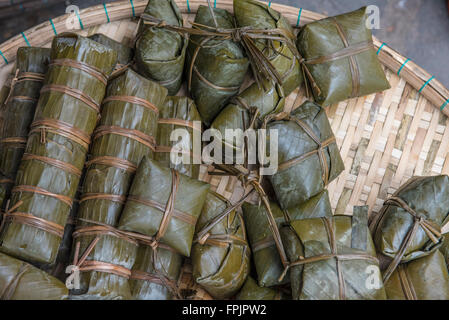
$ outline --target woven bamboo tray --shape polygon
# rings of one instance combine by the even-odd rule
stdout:
[[[371,215],[380,210],[384,200],[402,184],[414,175],[430,175],[449,174],[449,90],[431,75],[414,63],[375,38],[374,42],[380,60],[386,68],[387,77],[391,85],[391,89],[384,92],[360,98],[349,100],[330,106],[327,111],[346,169],[328,188],[332,206],[336,214],[352,214],[352,206],[369,205]],[[4,82],[6,77],[13,67],[17,49],[22,46],[50,46],[53,37],[61,32],[71,31],[86,35],[101,33],[131,46],[137,29],[138,17],[144,9],[148,0],[129,0],[100,5],[81,10],[78,14],[67,14],[43,23],[22,33],[0,45],[0,87]],[[236,201],[243,193],[241,185],[235,178],[211,176],[207,174],[207,167],[202,165],[200,177],[212,185],[212,189],[232,200]],[[302,9],[269,2],[270,7],[282,13],[295,28],[325,16]],[[182,289],[191,290],[191,296],[200,299],[210,299],[209,295],[192,281],[188,264],[184,269],[180,284]],[[207,5],[207,0],[176,0],[185,20],[192,21],[199,5]],[[305,99],[303,90],[296,90],[287,98],[286,112],[300,105]],[[232,0],[211,0],[214,6],[226,9],[232,12]],[[443,230],[449,232],[449,224]]]

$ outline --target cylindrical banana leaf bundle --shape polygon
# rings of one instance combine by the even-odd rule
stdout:
[[[0,156],[0,207],[4,207],[9,196],[12,188],[17,170],[24,151],[27,139],[29,128],[34,116],[34,112],[38,101],[40,90],[43,84],[44,78],[47,71],[50,58],[50,49],[45,48],[27,47],[22,47],[17,50],[16,72],[14,78],[11,83],[12,88],[9,95],[5,101],[5,105],[2,111],[3,115],[3,121],[0,133],[0,147],[1,151]]]
[[[282,237],[290,262],[290,274],[293,300],[345,300],[386,299],[385,293],[375,249],[367,226],[367,207],[359,207],[354,209],[354,216],[334,216],[330,218],[317,218],[291,221],[289,226],[285,226],[281,230]]]
[[[231,99],[230,103],[220,112],[211,125],[211,127],[220,131],[225,145],[236,149],[243,152],[244,144],[243,132],[252,127],[258,127],[265,116],[281,112],[284,109],[285,99],[282,87],[273,83],[266,81],[266,90],[254,83],[237,96]],[[231,139],[225,135],[226,129],[241,129],[242,136]]]
[[[135,262],[138,248],[138,242],[133,238],[113,228],[106,225],[94,225],[78,228],[73,234],[73,238],[74,244],[72,268],[73,272],[71,276],[79,275],[80,280],[78,289],[75,276],[72,281],[74,288],[72,292],[72,299],[106,299],[110,300],[121,299],[127,300],[132,299],[131,289],[128,281],[131,276],[131,269]]]
[[[279,279],[283,271],[283,266],[272,235],[266,215],[269,214],[264,206],[253,205],[249,203],[244,203],[242,208],[244,214],[244,218],[252,251],[257,274],[258,284],[263,287],[268,287],[281,284]],[[296,220],[312,218],[331,217],[332,211],[327,189],[298,206],[283,211],[275,202],[269,202],[273,216],[279,228],[284,224],[291,220]],[[289,277],[285,276],[282,283],[289,282]]]
[[[297,48],[305,60],[305,65],[313,77],[316,87],[312,86],[314,95],[317,102],[326,106],[346,99],[358,97],[385,90],[391,88],[379,61],[373,44],[371,30],[365,26],[368,18],[365,13],[366,7],[355,11],[341,15],[309,23],[302,28],[297,38]]]
[[[132,61],[134,53],[132,48],[129,47],[106,36],[100,33],[96,33],[88,37],[88,38],[100,43],[111,49],[115,50],[117,53],[117,61],[116,68],[117,70],[121,69],[125,67]]]
[[[243,219],[240,213],[235,210],[227,199],[220,195],[214,192],[209,192],[197,225],[197,238],[192,248],[192,256],[193,276],[196,282],[208,291],[214,298],[221,299],[231,298],[241,287],[244,283],[249,273],[250,267],[250,249],[246,239],[246,233]]]
[[[155,139],[157,132],[158,113],[166,97],[167,90],[155,82],[146,79],[139,75],[131,69],[127,69],[109,82],[101,113],[101,119],[92,137],[92,142],[82,194],[80,200],[79,218],[116,226],[135,172],[143,156],[147,155],[151,156],[155,148]]]
[[[393,300],[449,300],[449,274],[445,264],[443,255],[437,250],[429,255],[406,263],[400,264],[385,284],[385,288],[388,299]]]
[[[58,300],[67,299],[68,295],[68,290],[64,283],[31,265],[14,258],[8,256],[4,254],[0,253],[0,300]]]
[[[93,225],[105,224],[115,227],[117,223],[136,169],[142,158],[147,155],[151,155],[155,148],[155,138],[157,131],[158,112],[166,97],[167,89],[152,81],[146,79],[130,69],[126,69],[109,81],[102,109],[100,122],[93,134],[89,160],[86,164],[88,168],[84,180],[83,191],[80,198],[80,208],[78,214],[78,232]],[[102,295],[99,290],[103,289],[105,294],[111,297],[111,292],[117,293],[116,284],[117,275],[104,273],[100,275],[104,283],[100,286],[94,285],[93,289],[88,288],[88,295],[95,294]],[[96,282],[101,270],[96,273],[85,274],[86,283]],[[95,248],[99,255],[107,255],[107,253],[100,254],[99,248]],[[117,240],[122,247],[126,242]],[[125,282],[121,277],[120,282]]]
[[[137,36],[135,57],[136,61],[136,69],[143,75],[156,81],[161,85],[168,89],[169,95],[174,95],[179,91],[182,81],[182,77],[188,40],[179,33],[155,26],[153,27],[142,25]],[[174,0],[149,0],[144,13],[161,20],[167,24],[182,27],[183,21],[181,13]]]
[[[171,248],[160,244],[156,251],[150,245],[140,244],[138,249],[136,261],[132,269],[130,284],[133,299],[142,300],[167,300],[179,298],[179,292],[177,282],[181,271],[183,259],[182,256]]]
[[[248,276],[246,281],[242,288],[235,298],[238,300],[285,300],[290,299],[289,295],[280,288],[274,288],[260,287],[257,283],[252,277]]]
[[[270,130],[277,130],[278,136],[278,169],[276,173],[269,177],[277,198],[282,208],[289,208],[297,206],[311,197],[319,193],[344,170],[344,165],[328,119],[324,109],[312,102],[306,102],[290,114],[268,121],[267,127],[267,141],[271,138]]]
[[[153,249],[160,243],[166,244],[184,256],[190,256],[191,248],[196,224],[206,198],[210,185],[179,173],[175,169],[166,168],[156,161],[144,157],[139,166],[129,192],[127,200],[119,222],[119,229],[144,235],[152,238]]]
[[[190,99],[186,97],[172,96],[168,96],[159,114],[156,152],[153,158],[165,166],[176,169],[179,172],[195,179],[199,177],[199,164],[194,164],[193,144],[195,131],[201,135],[201,119],[194,102]],[[175,145],[183,149],[182,160],[178,163],[172,161],[170,152]],[[171,136],[176,129],[182,129],[183,133],[180,138],[177,134],[175,138],[180,140],[172,141]],[[183,160],[188,157],[189,164]],[[194,121],[198,121],[199,126],[195,125]]]
[[[188,48],[187,59],[188,88],[196,104],[204,124],[209,125],[227,103],[228,99],[238,93],[242,84],[248,68],[249,62],[245,55],[244,51],[240,44],[231,40],[215,39],[213,37],[192,35]],[[229,29],[235,28],[234,18],[229,12],[223,9],[213,8],[200,5],[197,11],[194,22],[201,25],[217,28]]]
[[[233,0],[234,13],[238,27],[250,27],[256,29],[263,29],[270,30],[279,29],[284,32],[288,40],[294,44],[296,38],[293,29],[287,20],[278,12],[270,8],[267,4],[253,0]],[[303,77],[300,66],[299,61],[286,43],[274,40],[266,39],[257,39],[256,45],[268,59],[281,77],[283,90],[286,97],[303,82]]]
[[[92,132],[96,126],[99,114],[100,104],[104,96],[108,76],[114,68],[117,56],[116,52],[96,42],[78,35],[65,33],[58,36],[53,40],[49,67],[29,135],[24,155],[17,173],[15,185],[12,190],[11,201],[0,236],[1,251],[24,260],[47,264],[54,263],[62,238],[65,224],[73,203],[73,199],[77,190]]]
[[[406,262],[425,256],[438,249],[442,242],[441,227],[449,221],[449,177],[445,175],[427,177],[413,177],[397,190],[390,198],[385,201],[382,209],[370,224],[373,237],[378,252],[390,260],[388,266],[384,272],[384,282],[388,279],[399,263]]]

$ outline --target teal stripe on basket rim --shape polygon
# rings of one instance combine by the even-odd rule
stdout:
[[[387,45],[385,42],[383,43],[382,44],[379,48],[376,54],[379,55],[379,54],[383,48],[383,47]]]
[[[296,26],[298,27],[299,25],[302,13],[302,10],[304,9],[300,8],[298,14],[298,16]]]
[[[217,0],[214,0],[214,8],[216,8],[216,4]]]
[[[56,30],[55,26],[52,20],[53,19],[49,19],[51,25],[54,33],[56,36],[58,34]]]
[[[135,16],[135,10],[133,2],[133,0],[130,0],[131,7],[132,9],[132,14],[134,18]]]
[[[6,64],[9,64],[8,60],[6,58],[3,54],[1,50],[0,49],[0,54],[1,56],[4,60]]]
[[[419,90],[419,93],[421,93],[426,86],[436,77],[433,76],[427,80]]]
[[[271,2],[273,1],[269,1],[268,6],[269,7],[271,7]]]
[[[108,24],[110,21],[110,20],[106,6],[106,3],[103,3],[103,5],[107,19]]]
[[[26,43],[30,48],[31,46],[27,38],[24,33],[25,32],[21,32],[21,34]]]
[[[187,8],[188,12],[190,13],[191,10],[190,9],[189,0],[186,0]]]
[[[442,111],[449,103],[449,99],[444,103],[443,104],[440,109]]]
[[[400,74],[402,70],[405,66],[410,60],[411,59],[406,59],[404,63],[402,64],[397,73],[397,75],[401,75]]]
[[[78,10],[75,10],[75,12],[78,18],[81,30],[84,30],[84,27],[80,16]]]

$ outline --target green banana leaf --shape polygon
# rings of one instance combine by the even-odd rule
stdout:
[[[98,113],[92,105],[99,106],[104,96],[106,86],[96,75],[104,73],[103,81],[111,73],[115,65],[117,56],[116,52],[96,42],[78,35],[66,33],[54,38],[51,51],[51,60],[57,60],[63,64],[51,64],[45,80],[45,86],[52,85],[47,91],[41,93],[31,130],[28,138],[25,154],[29,154],[31,158],[23,158],[16,176],[15,186],[12,191],[10,208],[16,207],[16,211],[30,214],[35,217],[43,219],[47,227],[51,221],[58,230],[65,226],[71,207],[71,203],[75,195],[86,158],[88,139],[96,126]],[[50,264],[54,263],[62,238],[60,234],[17,221],[13,214],[13,220],[7,218],[0,235],[1,246],[0,251],[27,261]],[[62,59],[69,59],[69,63],[82,63],[83,67],[78,68],[64,65]],[[78,90],[91,99],[90,103],[80,98]],[[88,72],[83,69],[87,66],[95,71]],[[53,164],[53,160],[62,161],[59,165]],[[57,91],[64,87],[64,92]]]
[[[98,231],[94,231],[86,229],[80,229],[74,232],[73,236],[75,245],[79,243],[80,248],[79,253],[77,258],[79,259],[86,251],[96,237],[98,241],[88,255],[85,263],[81,263],[79,276],[80,280],[79,289],[71,290],[71,299],[78,300],[128,300],[132,299],[131,289],[129,282],[129,278],[131,274],[131,269],[135,262],[138,248],[138,244],[135,240],[120,235],[114,229],[100,226]],[[83,267],[89,267],[89,263],[91,264],[97,262],[105,264],[116,269],[119,267],[124,269],[129,274],[115,273],[112,271],[103,271],[96,269],[92,271],[88,270],[83,270]],[[76,249],[72,253],[74,263],[75,261]]]
[[[163,86],[167,88],[169,95],[175,95],[180,89],[188,40],[178,33],[161,28],[142,25],[139,29],[135,52],[136,66],[136,70],[146,77],[153,79]],[[183,26],[183,22],[181,13],[174,0],[149,0],[144,12],[154,17],[162,20],[169,25]]]
[[[16,173],[25,148],[26,140],[31,122],[32,122],[39,95],[40,90],[43,84],[43,77],[47,71],[50,58],[50,49],[45,48],[27,47],[20,47],[17,52],[16,68],[18,81],[14,81],[14,86],[3,111],[3,123],[0,134],[0,172],[2,179],[0,179],[0,207],[4,208],[13,186]],[[35,74],[39,78],[33,78],[30,76]]]
[[[289,121],[275,119],[267,124],[267,142],[271,138],[270,129],[278,130],[278,171],[273,175],[269,177],[278,200],[282,208],[289,208],[297,206],[311,197],[319,193],[344,170],[344,165],[329,122],[324,109],[313,102],[306,102],[291,113]],[[321,144],[324,161],[320,160],[319,147],[311,136],[311,132]],[[298,119],[303,125],[299,126]]]
[[[266,29],[270,30],[277,29],[281,29],[291,36],[288,38],[294,43],[295,39],[294,30],[286,19],[278,12],[272,9],[265,3],[253,0],[233,0],[234,13],[238,27],[251,27],[257,29]],[[286,44],[278,41],[260,39],[255,42],[258,47],[266,56],[282,78],[282,86],[286,97],[303,82],[303,76],[301,71],[300,64]]]
[[[433,224],[437,229],[445,224],[449,219],[449,177],[445,175],[440,176],[426,177],[413,177],[394,193],[393,196],[401,199],[413,210],[421,217]],[[401,207],[391,204],[387,201],[380,213],[375,218],[370,225],[373,235],[374,242],[378,252],[390,258],[394,258],[398,253],[415,221],[414,217]],[[416,233],[412,237],[400,260],[402,262],[407,262],[427,255],[435,250],[437,250],[442,241],[442,237],[437,237],[437,243],[435,243],[429,238],[428,234],[422,227],[418,226]]]
[[[243,219],[240,213],[235,210],[233,210],[212,227],[206,234],[204,239],[200,239],[195,242],[192,248],[192,257],[193,276],[196,282],[201,286],[216,299],[224,299],[229,298],[239,291],[248,276],[250,268],[250,249],[246,239],[246,233]],[[220,195],[214,192],[209,192],[195,231],[199,232],[204,228],[219,215],[232,206],[227,199]]]
[[[101,119],[93,136],[87,170],[83,185],[83,191],[78,217],[115,226],[118,222],[120,214],[124,206],[125,199],[129,189],[136,169],[144,156],[152,156],[153,152],[149,145],[136,140],[136,135],[129,137],[121,134],[119,129],[126,129],[125,133],[133,131],[146,136],[156,137],[158,124],[158,111],[141,104],[116,100],[104,103],[101,114]],[[158,109],[162,107],[167,94],[167,90],[155,82],[146,79],[139,75],[131,69],[127,69],[115,78],[109,81],[105,101],[110,97],[136,97],[148,102]],[[103,135],[99,135],[102,128],[112,127],[115,132]],[[118,165],[124,160],[129,167]],[[116,196],[114,200],[106,197],[111,194]],[[113,158],[113,163],[103,161],[109,158]]]
[[[254,112],[258,111],[257,118],[257,128],[264,116],[280,112],[284,109],[285,99],[282,87],[266,81],[266,91],[254,83],[233,99],[230,102],[218,115],[211,124],[211,128],[218,130],[222,134],[224,144],[241,151],[244,146],[243,132],[249,128]],[[237,136],[235,140],[225,136],[225,129],[242,129],[242,136]]]
[[[176,286],[181,270],[183,259],[181,255],[170,249],[159,247],[156,254],[156,260],[154,260],[154,251],[150,246],[144,245],[140,245],[138,249],[137,258],[133,268],[133,275],[130,282],[133,298],[139,300],[170,300],[176,297]]]
[[[87,37],[90,39],[100,43],[107,47],[112,49],[117,52],[117,67],[118,69],[125,66],[129,64],[133,59],[134,54],[133,49],[104,35],[99,33],[97,33]]]
[[[60,300],[67,299],[68,295],[68,290],[64,283],[31,265],[4,254],[0,253],[0,300]]]
[[[209,40],[205,37],[192,35],[187,52],[187,60],[186,71],[189,79],[191,75],[191,83],[189,89],[192,97],[195,101],[199,112],[204,123],[209,126],[215,117],[226,105],[230,97],[238,93],[247,71],[249,64],[242,47],[238,43],[231,40],[223,40],[219,38]],[[226,10],[217,8],[210,8],[206,6],[199,5],[194,22],[206,26],[229,29],[235,28],[234,19],[232,15]],[[193,61],[197,49],[198,51],[195,61]],[[210,10],[213,10],[214,18],[212,15]]]
[[[129,195],[119,222],[119,229],[138,233],[155,238],[159,235],[161,222],[170,199],[174,201],[172,217],[167,222],[167,228],[158,240],[174,249],[184,256],[189,257],[195,229],[196,222],[202,210],[210,185],[178,173],[179,181],[176,192],[172,192],[175,186],[173,182],[175,174],[173,169],[166,168],[156,161],[144,157],[139,166],[129,192]]]
[[[14,74],[11,73],[7,75],[7,76],[4,84],[0,90],[0,106],[3,108],[3,106],[2,106],[6,99],[10,91],[12,79],[14,78]],[[14,70],[16,69],[11,69]],[[2,110],[3,113],[3,109]]]
[[[302,28],[297,38],[297,49],[305,59],[305,63],[312,75],[320,92],[312,86],[314,95],[317,102],[325,106],[351,98],[359,97],[391,88],[372,45],[372,31],[366,27],[367,18],[365,7],[355,11],[334,17],[332,17],[309,23]]]
[[[268,287],[289,282],[289,276],[284,277],[283,281],[280,284],[279,279],[283,271],[283,267],[270,230],[268,219],[266,218],[267,212],[266,208],[262,205],[253,205],[249,203],[244,203],[242,207],[249,240],[251,245],[255,265],[257,274],[258,284],[263,287]],[[296,220],[312,218],[329,217],[333,216],[327,189],[298,206],[284,211],[275,202],[271,202],[270,205],[274,218],[279,228],[288,221],[285,220]]]
[[[443,255],[438,250],[429,255],[400,265],[393,273],[390,278],[385,284],[385,288],[388,299],[393,300],[449,300],[449,274],[445,264]]]
[[[443,254],[443,255],[445,258],[446,264],[449,271],[449,234],[445,234],[443,244],[440,249]]]
[[[367,225],[367,207],[360,210],[354,209],[354,216],[334,216],[330,218],[316,218],[292,221],[289,226],[285,226],[280,230],[283,242],[286,247],[287,254],[291,263],[307,259],[304,264],[294,265],[290,268],[290,273],[293,299],[307,300],[316,299],[334,300],[345,299],[349,300],[382,299],[386,298],[375,250]],[[344,255],[360,255],[366,258],[350,259],[345,259]],[[332,254],[343,256],[337,260]],[[328,255],[330,256],[319,259],[320,255]],[[314,262],[313,258],[317,258]]]
[[[257,283],[252,277],[248,276],[241,290],[236,296],[236,300],[288,300],[290,299],[289,295],[280,288],[274,288],[260,287]]]
[[[196,179],[199,177],[200,164],[193,164],[193,140],[194,130],[191,126],[193,125],[193,121],[197,121],[202,122],[194,101],[186,97],[172,96],[168,96],[160,111],[157,138],[157,143],[158,147],[153,158],[158,161],[166,167],[174,168],[181,173]],[[167,148],[172,148],[175,144],[179,144],[184,149],[188,150],[191,154],[189,157],[190,164],[183,162],[178,164],[170,160],[170,152]],[[175,142],[171,141],[171,133],[177,129],[185,129],[188,134],[185,138],[189,140],[184,140]]]

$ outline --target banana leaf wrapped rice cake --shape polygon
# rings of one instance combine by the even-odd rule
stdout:
[[[364,96],[391,88],[376,54],[373,43],[371,30],[365,26],[368,18],[365,12],[366,8],[361,9],[335,17],[331,17],[310,23],[301,28],[297,38],[297,48],[305,60],[304,64],[313,77],[316,86],[312,86],[315,100],[325,106],[351,98]]]
[[[96,42],[75,34],[62,34],[54,38],[51,51],[51,58],[45,84],[41,89],[41,93],[23,157],[16,178],[16,182],[12,191],[10,208],[4,217],[5,221],[0,234],[1,251],[24,260],[48,264],[54,263],[63,234],[64,227],[72,205],[86,157],[91,135],[96,125],[99,114],[100,104],[104,96],[108,76],[115,66],[117,53]]]
[[[248,275],[250,268],[250,249],[247,242],[244,222],[242,216],[230,202],[224,197],[214,192],[209,192],[197,225],[197,238],[192,249],[192,256],[193,276],[196,282],[208,291],[214,298],[223,299],[231,297],[238,291],[245,281]]]
[[[68,290],[64,283],[31,265],[2,253],[0,253],[0,300],[60,300],[68,298]]]
[[[188,44],[188,39],[179,33],[156,26],[151,26],[142,24],[138,32],[135,55],[137,71],[146,77],[157,81],[168,90],[169,95],[175,95],[179,90],[181,85],[185,58]],[[183,21],[181,13],[174,0],[149,0],[143,14],[153,18],[162,21],[167,24],[179,27],[183,27]]]
[[[320,192],[344,170],[344,165],[329,122],[324,109],[312,102],[305,102],[289,115],[283,114],[266,119],[267,137],[268,142],[271,136],[270,131],[273,129],[278,131],[278,171],[269,178],[275,192],[281,208],[289,208],[297,206],[306,200]]]
[[[255,84],[251,85],[241,93],[231,99],[229,104],[220,112],[211,125],[212,128],[220,131],[225,145],[230,146],[240,152],[244,151],[244,144],[243,133],[250,128],[258,128],[265,116],[281,112],[285,104],[285,99],[282,86],[266,81],[265,89]],[[235,141],[226,135],[226,129],[241,129],[242,136],[236,138]]]
[[[233,2],[235,19],[238,27],[244,28],[248,27],[253,29],[280,30],[284,36],[284,41],[280,41],[270,38],[278,35],[274,33],[267,35],[266,39],[256,39],[255,43],[258,49],[267,57],[269,61],[276,70],[280,79],[286,97],[303,82],[303,77],[297,55],[292,50],[296,51],[294,44],[296,38],[293,29],[287,20],[278,12],[270,8],[267,4],[252,0],[234,0]],[[290,45],[285,42],[289,41]]]
[[[130,283],[133,299],[144,300],[167,300],[180,298],[180,294],[177,282],[180,275],[183,261],[183,257],[170,247],[160,243],[156,251],[148,244],[140,243],[137,254],[136,261],[132,269],[131,274]]]
[[[236,300],[287,300],[292,298],[289,295],[287,290],[279,287],[273,288],[263,287],[259,286],[257,282],[252,277],[248,276],[243,286],[239,292],[236,296]]]
[[[168,90],[154,82],[144,78],[129,68],[119,73],[109,81],[102,109],[100,122],[93,134],[89,160],[87,164],[87,170],[80,199],[80,206],[76,233],[77,237],[76,241],[81,241],[81,249],[85,249],[92,237],[96,234],[101,241],[92,251],[92,259],[96,259],[99,268],[91,267],[82,273],[84,288],[76,293],[82,293],[84,297],[92,297],[114,299],[118,297],[129,299],[131,295],[128,281],[137,250],[137,244],[135,240],[114,230],[107,232],[103,229],[104,225],[114,228],[117,224],[122,210],[134,175],[138,165],[144,156],[151,156],[155,148],[155,136],[157,132],[158,112],[164,101]],[[104,263],[118,265],[129,270],[121,273],[109,272],[102,267]],[[101,252],[101,250],[118,250],[119,257],[111,256],[110,252]],[[119,249],[124,250],[129,247],[130,253],[122,253]],[[81,269],[85,266],[81,264]]]
[[[279,279],[283,271],[283,266],[272,235],[266,215],[269,214],[265,207],[261,205],[259,206],[248,203],[244,203],[242,208],[253,255],[257,276],[258,284],[263,287],[268,287],[280,284]],[[312,218],[331,217],[332,212],[327,189],[320,193],[297,207],[283,210],[274,202],[270,202],[271,211],[279,229],[284,224],[292,220],[296,220]],[[282,283],[289,282],[289,277],[285,276]]]
[[[181,174],[173,169],[163,167],[156,161],[144,157],[139,166],[136,175],[131,186],[125,207],[121,215],[119,226],[120,230],[138,233],[153,238],[153,248],[157,248],[159,242],[169,246],[184,256],[190,256],[196,223],[203,207],[210,185]]]
[[[15,75],[11,83],[11,91],[5,99],[5,105],[2,111],[3,115],[3,121],[0,133],[0,206],[4,208],[9,197],[15,178],[25,147],[30,125],[33,119],[35,110],[48,66],[50,58],[50,49],[46,48],[26,47],[22,47],[17,50],[17,55]]]
[[[190,99],[186,97],[172,96],[168,96],[160,112],[158,124],[157,143],[156,151],[154,158],[164,166],[176,169],[179,172],[193,178],[198,178],[199,174],[199,164],[194,164],[193,144],[195,131],[201,135],[201,119],[194,102]],[[171,151],[174,146],[181,147],[183,152],[181,163],[176,163],[171,157]],[[171,138],[173,131],[179,129],[184,129],[183,134],[180,140],[173,142]],[[186,156],[189,161],[184,161]],[[201,159],[197,159],[197,162],[201,162]],[[196,120],[199,125],[196,125]]]
[[[290,274],[293,300],[314,300],[318,299],[337,300],[385,299],[385,294],[375,250],[367,224],[367,207],[355,207],[353,216],[334,216],[330,218],[316,218],[292,221],[280,230],[290,262]]]
[[[444,175],[429,177],[413,177],[397,190],[390,198],[386,200],[382,209],[371,222],[370,226],[378,253],[382,254],[388,260],[388,266],[383,275],[385,283],[400,263],[407,262],[423,257],[438,249],[442,242],[441,227],[449,221],[449,177]]]
[[[428,255],[406,263],[400,264],[385,284],[385,288],[388,299],[393,300],[449,300],[449,274],[445,264],[443,255],[437,250]]]
[[[448,270],[449,270],[449,234],[447,234],[444,236],[444,240],[442,245],[440,249],[441,253],[442,252],[445,259]]]
[[[229,39],[225,40],[220,37],[215,38],[208,36],[204,36],[192,35],[187,54],[187,63],[188,89],[197,106],[199,112],[204,123],[209,125],[215,117],[226,104],[229,98],[238,93],[243,81],[249,65],[249,62],[245,55],[244,51],[240,44]],[[200,5],[197,11],[194,22],[203,26],[226,29],[230,29],[235,28],[234,19],[232,15],[224,9],[212,8]],[[210,30],[200,26],[199,28]]]

